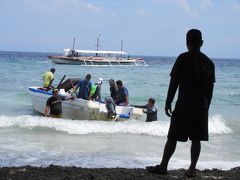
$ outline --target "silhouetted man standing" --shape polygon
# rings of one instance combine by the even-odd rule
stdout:
[[[188,51],[180,55],[177,59],[170,74],[171,78],[169,86],[165,108],[166,115],[172,118],[168,134],[168,139],[165,146],[163,156],[160,165],[145,167],[149,172],[159,174],[166,174],[167,172],[168,163],[176,148],[177,141],[186,142],[189,138],[192,142],[191,147],[191,163],[188,170],[186,171],[185,176],[192,177],[196,176],[195,168],[201,151],[201,145],[200,141],[208,141],[208,112],[212,97],[215,78],[214,63],[204,54],[200,50],[203,43],[201,32],[195,28],[188,31],[186,36],[186,40]],[[174,98],[177,88],[178,90],[178,98],[173,112],[172,113],[171,104]]]

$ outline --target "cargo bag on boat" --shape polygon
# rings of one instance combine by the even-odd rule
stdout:
[[[62,83],[58,86],[58,89],[64,89],[66,93],[68,91],[76,85],[77,85],[77,84],[80,80],[80,78],[70,78],[68,79]]]

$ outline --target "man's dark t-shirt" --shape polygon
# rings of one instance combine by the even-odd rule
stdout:
[[[48,98],[46,105],[50,107],[50,115],[61,115],[62,113],[62,100],[66,99],[65,98],[61,96],[56,96],[58,97],[50,96],[52,97]]]
[[[200,52],[187,52],[180,55],[177,59],[170,74],[172,77],[176,78],[179,83],[179,88],[178,97],[176,105],[178,107],[186,108],[209,109],[209,101],[212,95],[210,89],[215,80],[214,64],[206,55]]]
[[[213,63],[206,55],[199,51],[190,51],[180,55],[177,59],[170,74],[175,80],[178,84],[178,96],[176,104],[172,115],[168,138],[181,141],[186,141],[188,137],[192,140],[208,140],[208,112],[210,104],[212,97],[213,89],[213,85],[215,81],[215,72]]]
[[[111,97],[114,99],[112,100],[116,100],[117,94],[117,88],[115,86],[111,86],[110,89]]]

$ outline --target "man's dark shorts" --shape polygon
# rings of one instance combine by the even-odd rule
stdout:
[[[184,142],[188,140],[188,138],[191,140],[208,141],[208,112],[207,110],[185,109],[176,108],[173,112],[171,119],[171,121],[169,130],[168,135],[168,139],[173,140],[180,141]]]

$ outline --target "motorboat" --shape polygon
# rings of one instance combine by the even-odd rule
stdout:
[[[121,120],[119,121],[132,119],[135,120],[140,120],[143,114],[142,109],[133,107],[121,106],[116,106],[116,114],[115,118],[109,117],[108,114],[105,103],[103,102],[99,102],[90,100],[86,100],[79,98],[75,98],[74,100],[70,100],[62,101],[63,118],[67,119],[82,120],[106,120],[104,121]],[[52,96],[52,90],[47,91],[41,87],[33,86],[28,88],[27,94],[31,99],[32,105],[34,110],[42,114],[44,114],[47,99]],[[63,83],[58,86],[59,90],[59,95],[66,97],[71,95],[70,90],[71,86],[76,85],[78,81],[76,79],[70,78]]]

